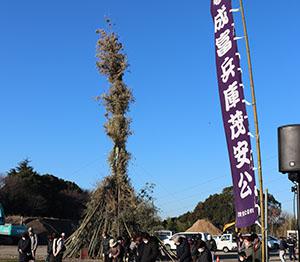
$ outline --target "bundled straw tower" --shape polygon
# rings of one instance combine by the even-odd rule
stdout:
[[[126,148],[126,143],[128,138],[131,134],[130,125],[131,120],[127,115],[130,103],[134,101],[131,90],[127,87],[123,80],[123,76],[128,65],[126,56],[123,52],[123,47],[115,33],[107,32],[103,30],[99,30],[100,37],[97,43],[97,67],[100,73],[107,77],[110,85],[108,92],[100,97],[106,109],[105,115],[107,120],[104,126],[106,133],[111,139],[113,143],[113,148],[109,156],[108,160],[111,170],[111,175],[106,177],[98,186],[96,190],[92,193],[91,198],[87,206],[85,215],[79,228],[66,240],[67,249],[65,256],[70,257],[74,257],[78,256],[81,249],[86,247],[90,257],[99,257],[101,253],[101,241],[102,233],[107,231],[116,236],[126,233],[130,234],[127,224],[132,225],[131,221],[133,221],[138,203],[138,199],[130,182],[127,173],[127,168],[130,155]]]

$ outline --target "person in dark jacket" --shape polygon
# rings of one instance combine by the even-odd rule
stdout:
[[[296,260],[297,259],[295,253],[296,242],[293,238],[289,237],[287,241],[287,243],[289,254],[289,258],[292,262],[292,260]]]
[[[253,247],[253,253],[254,261],[256,262],[260,262],[261,260],[262,254],[262,250],[261,243],[260,239],[257,234],[253,233],[251,236]]]
[[[47,254],[45,262],[46,260],[46,262],[50,262],[50,258],[53,253],[53,234],[49,234],[47,240]]]
[[[184,238],[179,236],[174,241],[176,246],[177,260],[179,262],[191,262],[192,260],[190,248],[188,241]]]
[[[136,262],[140,262],[141,261],[141,257],[143,253],[144,243],[142,237],[142,236],[140,233],[138,234],[134,237],[134,241],[136,245],[135,255],[134,253],[135,260]]]
[[[32,260],[31,247],[31,241],[27,232],[23,233],[21,238],[18,243],[19,261],[20,262],[27,262],[31,260]]]
[[[242,251],[238,253],[238,260],[242,262],[252,262],[252,257],[247,257],[246,253],[243,251]]]
[[[279,246],[279,255],[281,262],[285,262],[285,254],[286,250],[288,247],[286,240],[284,237],[281,237],[280,243]]]
[[[51,242],[52,246],[48,246],[47,250],[51,251],[51,254],[49,256],[49,261],[52,262],[56,262],[56,259],[54,255],[54,251],[55,243],[57,243],[58,237],[58,235],[54,232],[53,234],[52,232],[51,238],[52,238]],[[49,241],[48,244],[50,244]]]
[[[136,262],[137,260],[137,251],[138,245],[136,241],[136,236],[135,236],[133,237],[132,237],[129,244],[126,244],[125,257],[125,261],[130,262]]]
[[[125,256],[126,246],[125,248],[126,243],[125,239],[121,236],[119,236],[118,238],[117,236],[117,241],[119,245],[120,249],[120,256],[119,254],[120,261],[123,261]]]
[[[110,248],[109,243],[110,239],[111,239],[107,232],[104,232],[102,235],[102,253],[103,261],[105,262],[109,262],[111,259],[109,257]]]
[[[214,255],[217,250],[217,247],[216,242],[209,233],[207,236],[207,238],[206,245],[209,251],[210,251],[212,255],[212,259],[214,262]]]
[[[200,241],[197,249],[198,253],[196,262],[212,262],[212,257],[211,253],[207,247],[204,241]]]
[[[193,262],[196,262],[198,252],[197,249],[197,241],[194,239],[190,238],[188,241],[190,246],[191,255],[192,259]]]
[[[140,262],[155,262],[159,255],[159,246],[156,238],[152,237],[147,233],[143,233],[142,235],[143,243],[142,254],[141,252]]]

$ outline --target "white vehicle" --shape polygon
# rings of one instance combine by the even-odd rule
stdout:
[[[233,234],[224,234],[220,236],[222,237],[216,239],[216,241],[217,249],[220,250],[224,251],[226,253],[230,251],[234,251],[237,250],[237,245],[235,237],[234,238]]]
[[[180,232],[175,234],[170,237],[172,238],[162,240],[166,248],[170,250],[176,250],[176,246],[174,242],[174,239],[179,236],[183,237],[187,239],[193,238],[191,239],[199,238],[200,235],[201,237],[201,239],[206,242],[208,233],[200,232]]]
[[[167,238],[170,239],[172,237],[173,233],[172,231],[168,230],[158,230],[160,231],[156,231],[154,232],[156,236],[162,240]]]
[[[221,237],[221,235],[213,235],[212,238],[217,242]]]

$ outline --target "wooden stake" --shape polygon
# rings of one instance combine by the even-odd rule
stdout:
[[[251,60],[249,43],[244,11],[243,4],[243,0],[239,0],[240,2],[240,6],[242,18],[244,34],[245,38],[247,55],[248,66],[250,82],[251,93],[252,97],[252,101],[254,120],[256,136],[256,145],[257,157],[258,173],[260,193],[260,208],[261,224],[262,246],[262,262],[265,262],[265,243],[266,245],[265,238],[265,215],[263,193],[263,184],[262,173],[261,158],[260,143],[260,139],[258,121],[255,92]]]

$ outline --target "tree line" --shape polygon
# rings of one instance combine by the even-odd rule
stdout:
[[[6,174],[1,176],[0,183],[0,201],[4,208],[6,215],[36,216],[41,217],[52,217],[78,220],[81,216],[89,196],[89,192],[80,188],[76,183],[64,180],[50,174],[44,174],[42,175],[35,171],[28,160],[24,160],[18,164],[16,168],[9,170]]]
[[[50,174],[40,174],[35,171],[28,160],[24,160],[5,174],[0,177],[0,203],[2,204],[7,215],[14,215],[61,218],[67,219],[80,220],[86,208],[86,205],[90,197],[90,192],[82,189],[74,182],[67,181]],[[217,227],[222,230],[224,225],[235,220],[233,188],[230,186],[223,189],[221,193],[216,193],[211,195],[203,201],[200,201],[193,210],[185,213],[176,217],[170,217],[163,220],[158,216],[159,210],[155,205],[153,195],[154,185],[149,183],[137,193],[139,203],[138,206],[139,211],[134,219],[139,221],[141,227],[157,229],[168,229],[177,232],[184,231],[199,219],[205,218]],[[281,211],[281,204],[272,194],[268,194],[268,223],[272,233],[281,232],[283,227],[291,229],[295,226],[295,222],[292,216]]]
[[[192,226],[197,220],[203,218],[207,219],[218,228],[222,230],[225,224],[235,221],[234,199],[233,186],[223,188],[222,193],[217,193],[209,196],[208,198],[203,201],[200,201],[196,206],[193,211],[190,211],[176,217],[172,217],[165,219],[162,223],[163,227],[170,230],[177,232],[184,231],[188,228]],[[271,234],[275,235],[279,235],[283,233],[283,228],[288,227],[291,229],[293,229],[295,223],[290,215],[286,213],[282,212],[281,204],[272,194],[268,194],[268,223]]]

